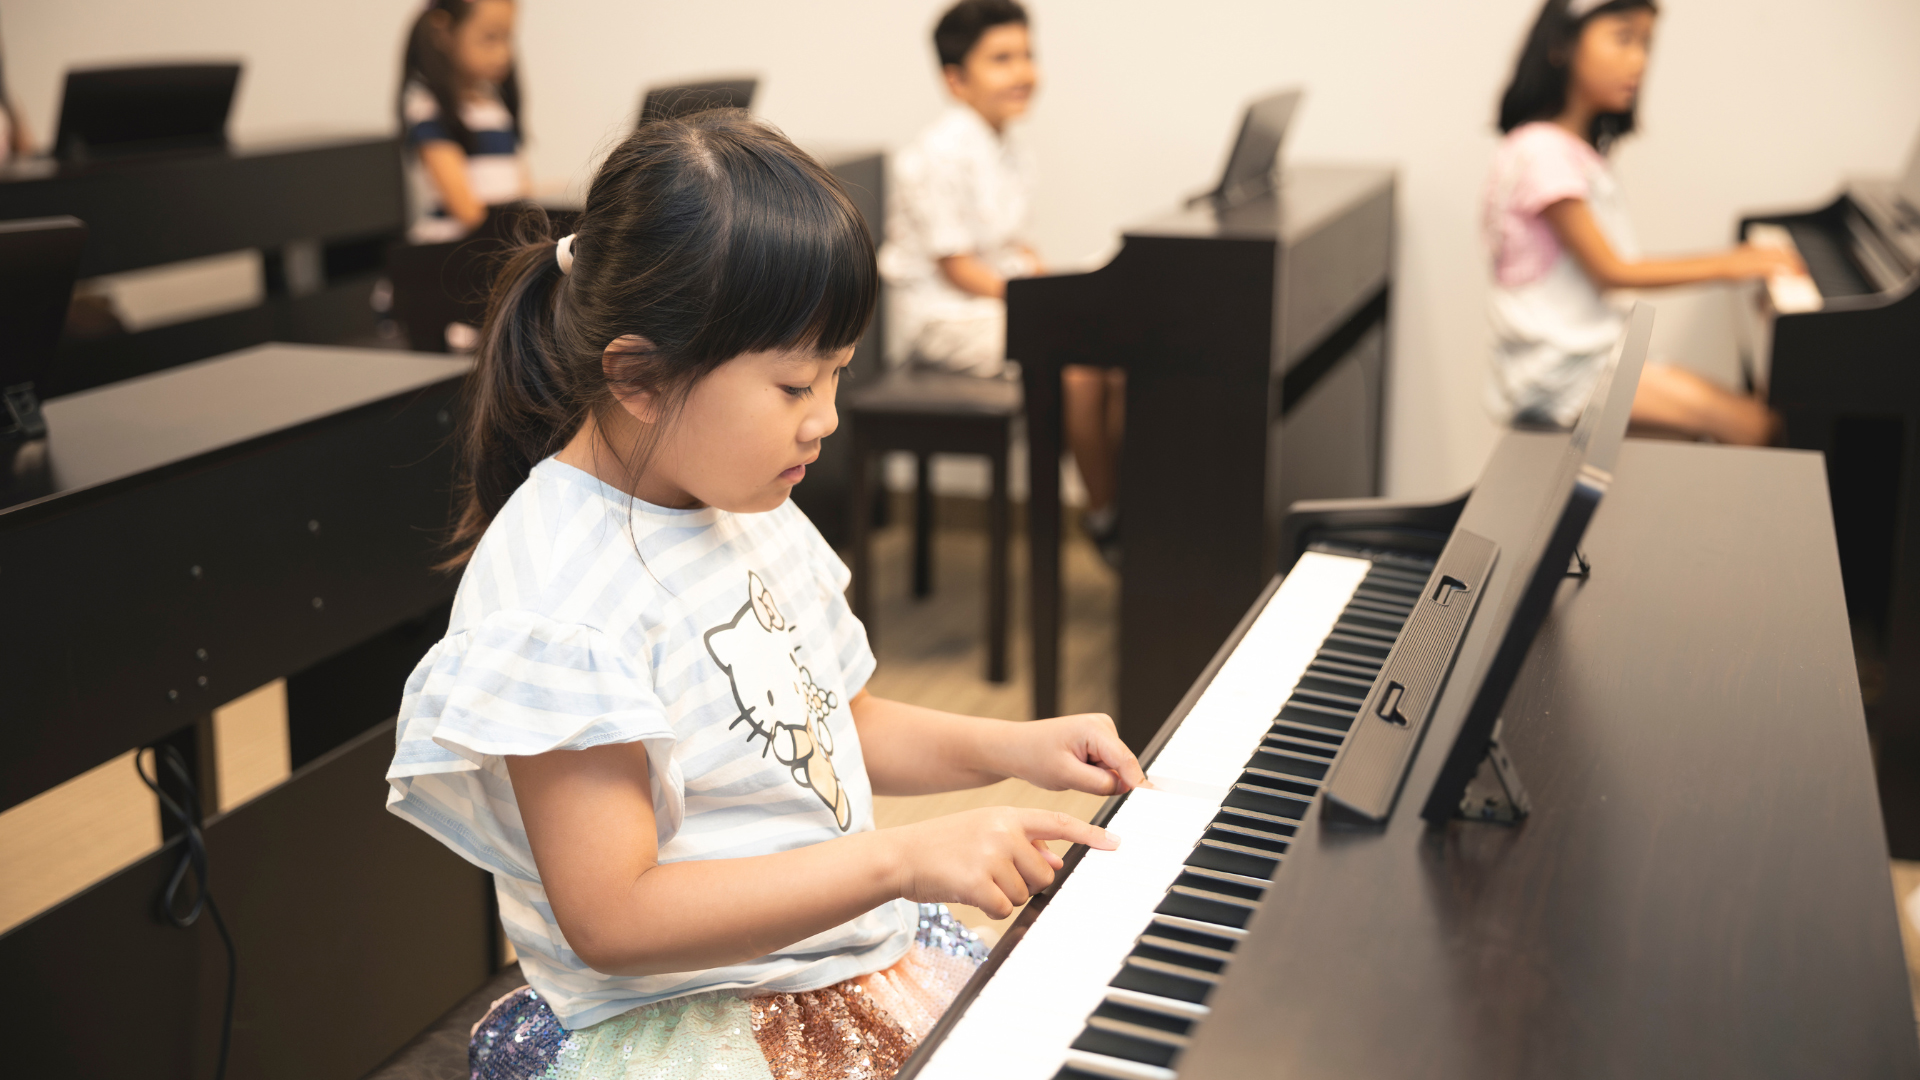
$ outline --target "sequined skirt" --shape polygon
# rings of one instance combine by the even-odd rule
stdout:
[[[566,1031],[537,992],[526,986],[500,999],[474,1029],[468,1053],[472,1080],[676,1080],[717,1075],[768,1080],[887,1080],[903,1065],[989,951],[983,942],[940,905],[921,905],[915,943],[893,967],[817,990],[791,994],[702,993],[645,1006],[578,1030]]]

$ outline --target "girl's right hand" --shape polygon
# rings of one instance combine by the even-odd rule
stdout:
[[[976,906],[995,919],[1004,918],[1050,884],[1063,861],[1044,845],[1049,840],[1063,840],[1103,850],[1114,850],[1120,841],[1105,830],[1058,812],[990,806],[884,831],[894,845],[891,852],[899,896],[918,902],[958,903]]]
[[[1807,271],[1798,254],[1793,251],[1744,243],[1728,255],[1729,267],[1726,277],[1733,280],[1773,277],[1777,275],[1804,276]]]

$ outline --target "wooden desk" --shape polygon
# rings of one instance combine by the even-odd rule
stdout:
[[[1383,832],[1336,830],[1310,815],[1179,1070],[1183,1080],[1265,1077],[1915,1077],[1920,1058],[1846,617],[1822,462],[1815,454],[1630,441],[1584,546],[1594,573],[1566,584],[1505,709],[1507,747],[1533,797],[1534,815],[1517,828],[1461,823],[1430,831],[1417,815],[1461,714],[1443,698],[1392,821]]]

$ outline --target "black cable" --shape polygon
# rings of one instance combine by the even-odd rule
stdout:
[[[138,753],[133,762],[142,781],[154,794],[164,810],[180,827],[184,850],[157,902],[161,916],[178,929],[192,928],[203,912],[210,915],[226,951],[228,975],[215,1080],[223,1080],[229,1056],[237,979],[237,959],[233,942],[215,901],[208,890],[206,850],[197,817],[198,793],[179,750],[169,744],[149,747],[156,754],[156,778],[149,778]],[[159,786],[157,776],[161,759],[176,779],[188,804],[183,807]],[[177,914],[179,891],[189,871],[193,873],[197,894],[186,914]]]

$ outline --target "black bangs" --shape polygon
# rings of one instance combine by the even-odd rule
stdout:
[[[1547,0],[1523,44],[1513,75],[1500,100],[1497,125],[1503,134],[1529,122],[1553,119],[1566,109],[1572,55],[1587,24],[1599,16],[1639,10],[1660,11],[1655,0],[1609,0],[1575,15],[1571,0]],[[1604,154],[1617,139],[1635,130],[1636,108],[1624,112],[1599,114],[1593,119],[1587,140]]]
[[[716,133],[705,140],[718,171],[709,221],[716,241],[703,327],[683,347],[688,358],[724,360],[750,352],[804,349],[826,354],[852,346],[867,331],[879,298],[874,244],[865,221],[832,175],[808,157],[769,152],[764,145],[733,140]]]
[[[543,216],[508,254],[496,282],[477,353],[468,412],[462,421],[461,519],[450,541],[462,560],[534,464],[558,450],[588,418],[614,413],[618,394],[653,393],[670,417],[695,384],[726,362],[748,352],[804,350],[830,355],[856,343],[872,320],[879,290],[874,245],[865,221],[833,176],[771,126],[739,110],[712,110],[643,124],[617,146],[597,170],[571,239],[568,269],[557,263],[557,239]],[[636,474],[655,444],[617,449]]]

